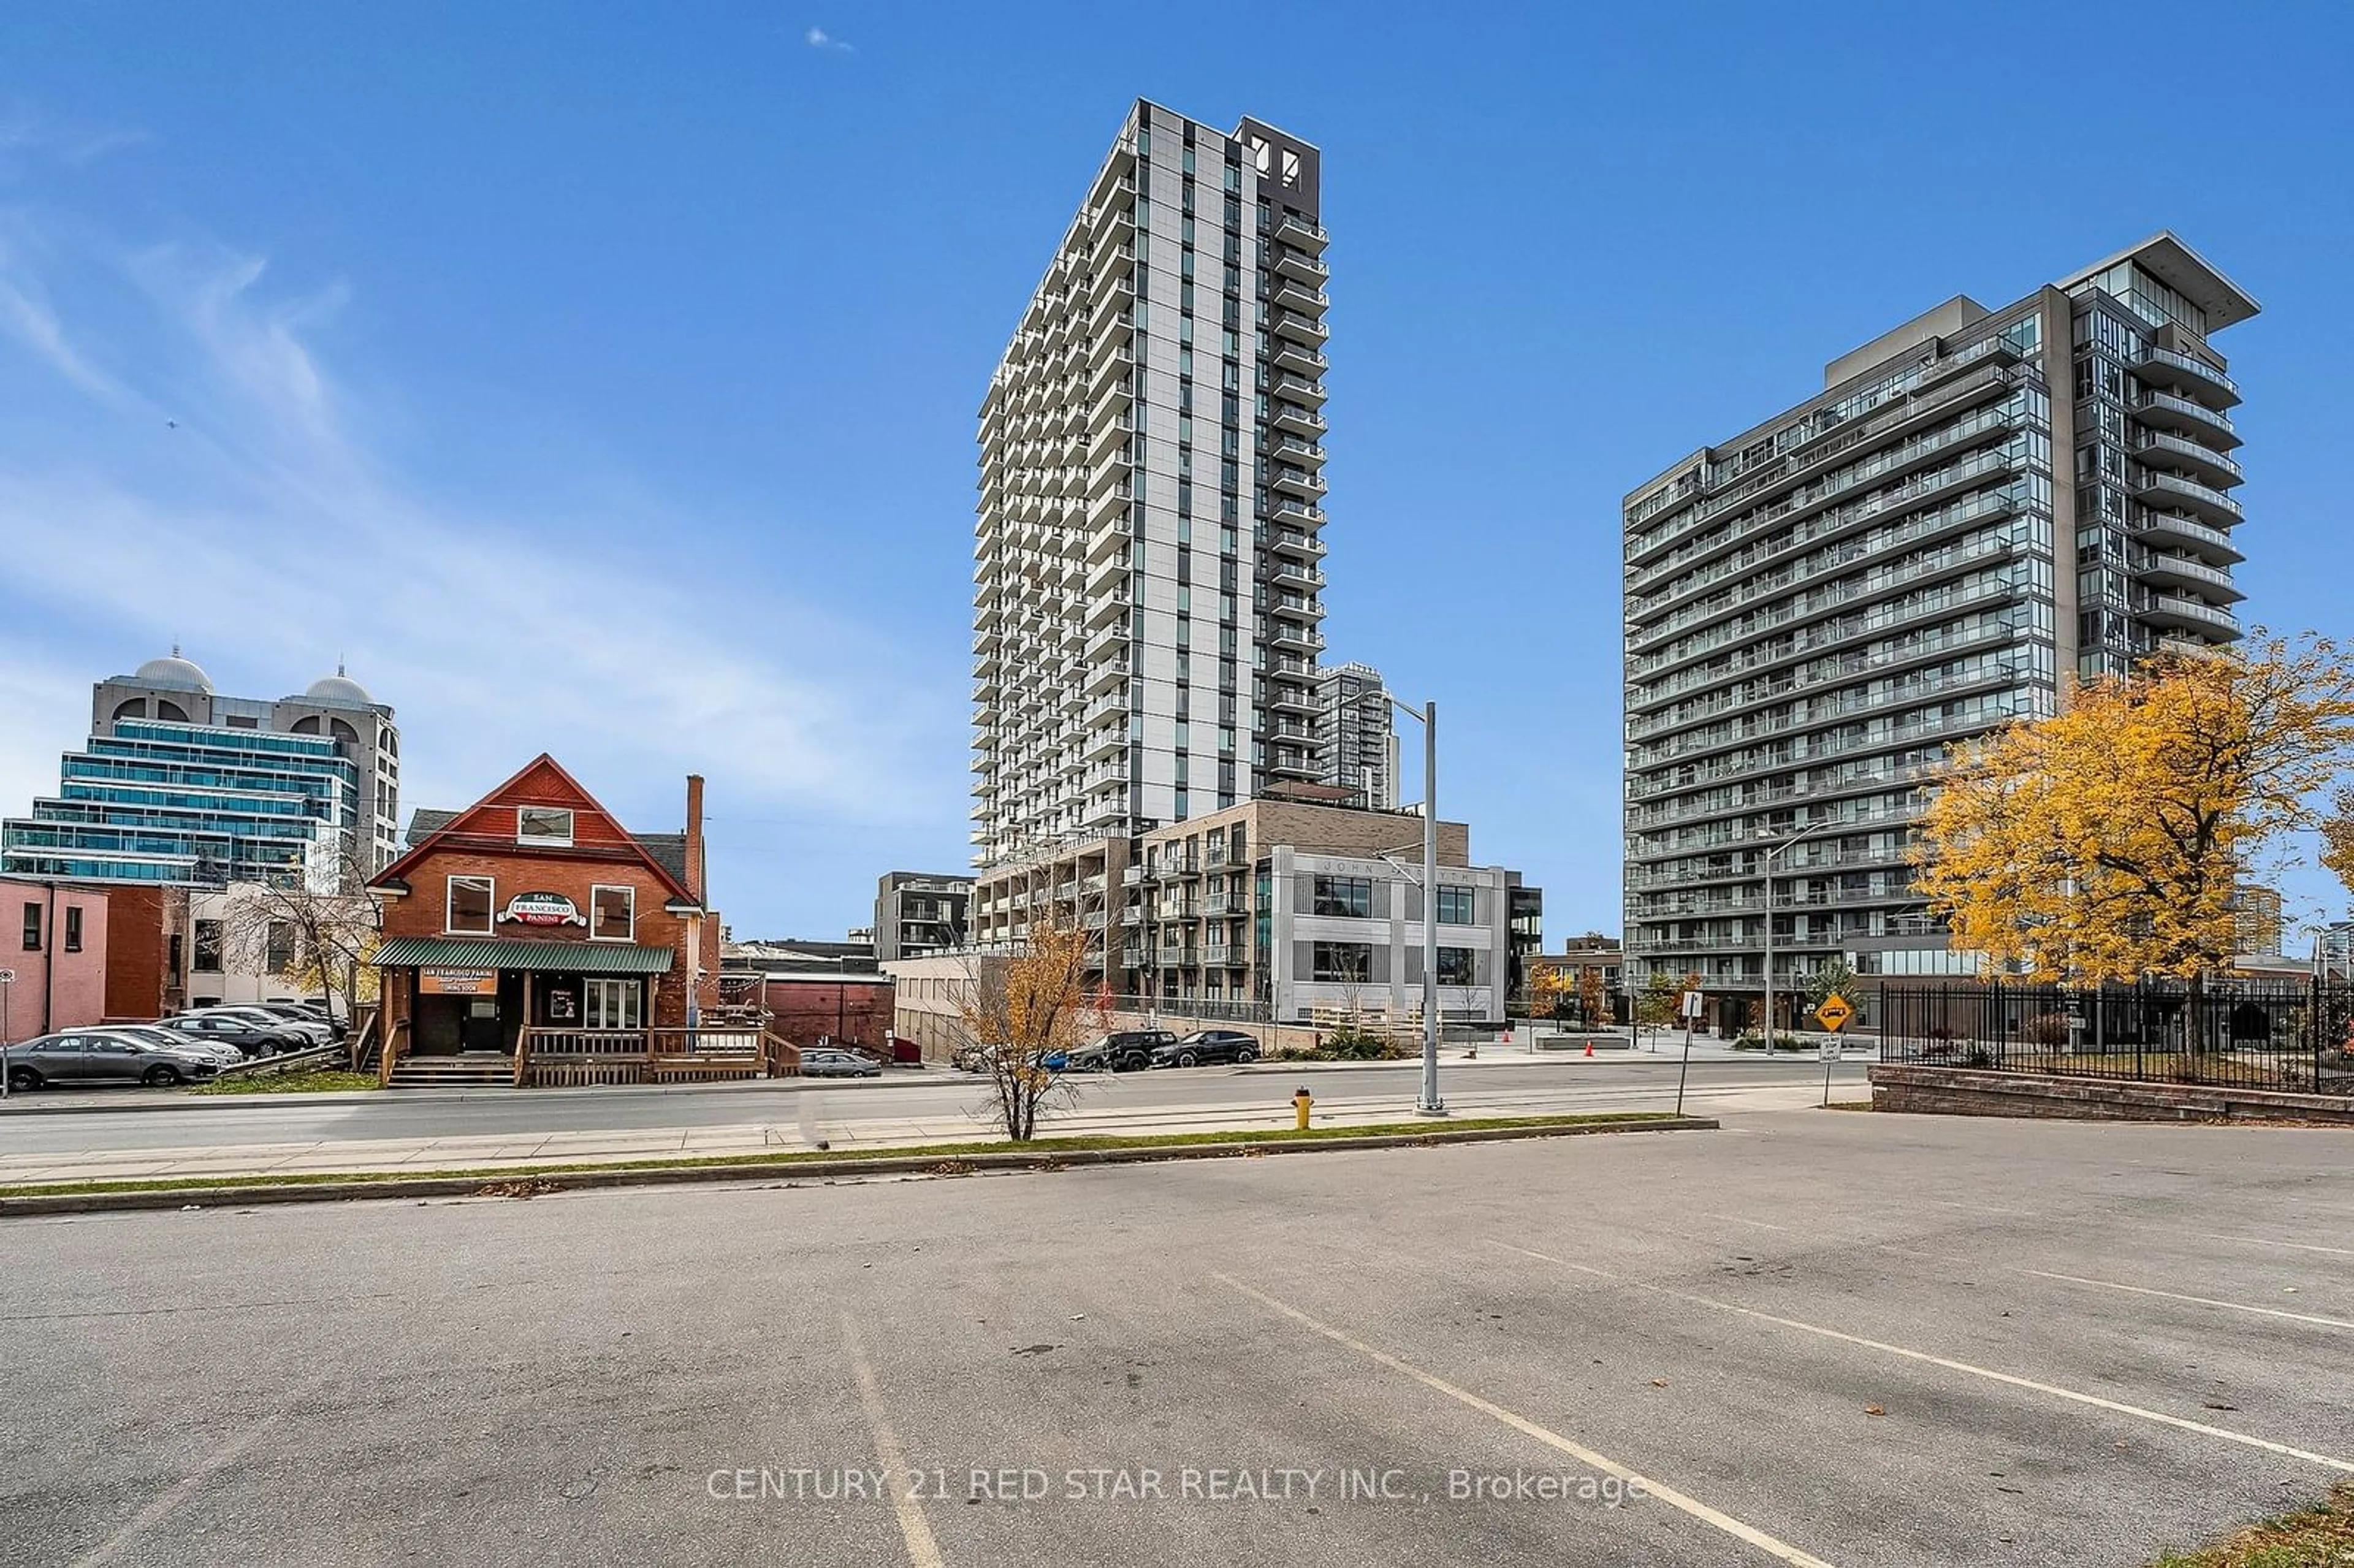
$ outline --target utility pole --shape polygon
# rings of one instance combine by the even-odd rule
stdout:
[[[1388,699],[1399,710],[1422,723],[1425,730],[1426,768],[1423,808],[1423,891],[1424,900],[1423,983],[1423,1071],[1416,1114],[1435,1117],[1447,1114],[1439,1094],[1437,1068],[1439,1033],[1437,934],[1438,887],[1436,880],[1437,833],[1436,779],[1436,702],[1428,701],[1418,710],[1392,696]]]
[[[1765,995],[1764,1047],[1765,1060],[1771,1061],[1775,1046],[1773,939],[1774,898],[1772,889],[1775,862],[1780,854],[1808,838],[1836,824],[1827,821],[1801,830],[1770,845],[1765,852],[1764,913],[1765,953],[1764,979]]]

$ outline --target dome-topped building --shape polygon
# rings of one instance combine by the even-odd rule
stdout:
[[[339,664],[335,673],[314,681],[299,698],[287,699],[326,705],[362,708],[373,708],[377,705],[368,692],[356,682],[348,677],[343,666]]]
[[[35,799],[31,816],[0,821],[0,874],[200,886],[298,876],[322,886],[338,885],[354,867],[369,875],[397,853],[399,823],[398,736],[392,711],[339,667],[297,694],[275,700],[222,694],[204,669],[174,649],[94,685],[89,741],[62,758],[58,793]]]
[[[215,688],[203,668],[181,656],[179,647],[175,644],[168,656],[149,660],[139,666],[131,680],[149,686],[210,694]]]

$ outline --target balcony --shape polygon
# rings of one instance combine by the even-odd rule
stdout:
[[[1244,949],[1237,946],[1222,943],[1205,943],[1201,949],[1202,963],[1206,967],[1217,968],[1238,967],[1245,964]]]
[[[1295,215],[1286,214],[1278,220],[1269,238],[1280,243],[1313,255],[1321,255],[1328,242],[1327,234],[1318,224]]]
[[[1320,290],[1310,284],[1288,280],[1278,286],[1270,302],[1277,309],[1294,311],[1311,314],[1320,314],[1329,307],[1329,299]]]
[[[1320,529],[1325,521],[1324,514],[1315,503],[1293,497],[1278,495],[1273,498],[1268,518],[1272,524],[1306,532]]]
[[[1271,422],[1279,429],[1292,435],[1311,438],[1319,438],[1328,430],[1327,422],[1312,408],[1278,401],[1273,408]]]
[[[2144,383],[2170,387],[2216,408],[2229,408],[2243,400],[2234,382],[2226,373],[2191,355],[2158,348],[2150,348],[2130,367]]]
[[[1282,376],[1275,379],[1269,390],[1277,399],[1319,408],[1326,402],[1328,395],[1321,383],[1292,376]]]
[[[1296,312],[1281,311],[1275,313],[1269,324],[1276,334],[1291,342],[1320,346],[1329,338],[1329,328],[1320,320]]]
[[[1312,285],[1320,289],[1329,278],[1329,268],[1320,256],[1295,249],[1285,249],[1274,261],[1275,270],[1282,276]]]
[[[1316,535],[1294,527],[1277,527],[1267,530],[1264,542],[1269,552],[1278,556],[1309,562],[1319,560],[1326,554],[1326,548]]]
[[[1312,622],[1321,621],[1324,611],[1320,600],[1295,594],[1278,595],[1268,607],[1270,613],[1277,616]]]
[[[2220,490],[2243,482],[2244,473],[2238,462],[2196,441],[2169,434],[2149,433],[2136,443],[2136,450],[2146,467],[2169,467],[2185,471],[2191,477]]]
[[[1320,710],[1312,690],[1282,683],[1272,683],[1263,705],[1268,711],[1279,714],[1313,715]]]
[[[1310,346],[1281,337],[1273,338],[1272,362],[1277,368],[1311,378],[1320,378],[1329,367],[1327,361],[1322,354]]]
[[[1321,497],[1330,487],[1320,474],[1302,468],[1285,466],[1277,468],[1270,476],[1270,483],[1278,489],[1306,497]]]
[[[1091,668],[1108,656],[1117,653],[1124,653],[1129,643],[1129,627],[1122,621],[1097,630],[1091,633],[1085,647],[1084,661]],[[1091,684],[1088,694],[1094,694]]]
[[[2156,627],[2196,632],[2215,639],[2228,641],[2238,639],[2242,631],[2236,616],[2226,610],[2184,596],[2162,593],[2153,596],[2147,604],[2136,606],[2132,612],[2136,619]]]
[[[1279,556],[1273,562],[1267,579],[1273,587],[1312,593],[1320,589],[1325,584],[1324,575],[1312,565],[1306,562]]]
[[[2153,554],[2128,567],[2136,580],[2159,588],[2186,588],[2206,598],[2233,604],[2246,598],[2234,585],[2229,572],[2190,556]]]
[[[1093,695],[1125,687],[1130,673],[1129,660],[1123,650],[1119,655],[1097,662],[1091,661],[1087,665],[1084,689],[1087,694]]]
[[[1089,602],[1084,624],[1090,631],[1127,617],[1132,606],[1131,597],[1126,583],[1122,582],[1116,588],[1100,595]]]
[[[2179,514],[2145,511],[2134,530],[2135,536],[2154,546],[2172,546],[2190,549],[2207,560],[2233,566],[2245,559],[2227,533]]]
[[[1320,651],[1324,646],[1324,639],[1313,626],[1288,620],[1278,619],[1271,623],[1267,638],[1270,646],[1278,649],[1306,652]]]
[[[2136,419],[2147,426],[2187,434],[2221,450],[2232,450],[2242,444],[2242,440],[2228,416],[2197,402],[2159,391],[2149,391],[2132,407]]]
[[[1312,442],[1295,439],[1286,439],[1278,441],[1271,450],[1270,456],[1278,461],[1320,466],[1326,459],[1320,447]]]
[[[2199,482],[2166,473],[2148,472],[2134,493],[2136,498],[2154,509],[2179,510],[2212,525],[2228,527],[2243,520],[2243,513],[2238,503],[2223,493]]]
[[[1129,739],[1126,725],[1121,724],[1090,729],[1080,754],[1083,762],[1097,763],[1108,758],[1123,756],[1128,747]]]

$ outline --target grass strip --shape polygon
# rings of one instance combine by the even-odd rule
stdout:
[[[217,1078],[191,1089],[190,1094],[208,1096],[369,1091],[381,1087],[377,1075],[327,1069],[238,1075]]]
[[[2246,1527],[2219,1544],[2189,1553],[2168,1551],[2156,1559],[2149,1568],[2342,1568],[2354,1563],[2354,1483],[2340,1483],[2327,1501]]]
[[[1617,1112],[1564,1116],[1458,1119],[1294,1129],[1234,1129],[1140,1135],[1093,1135],[1036,1139],[1022,1143],[1002,1140],[828,1150],[814,1150],[625,1161],[599,1161],[449,1169],[410,1169],[362,1172],[219,1174],[122,1181],[95,1181],[0,1186],[0,1198],[440,1180],[522,1180],[551,1174],[739,1167],[754,1171],[818,1162],[932,1159],[947,1161],[972,1155],[1031,1154],[1245,1144],[1265,1146],[1369,1137],[1420,1136],[1480,1130],[1670,1121],[1677,1119],[1666,1112]]]

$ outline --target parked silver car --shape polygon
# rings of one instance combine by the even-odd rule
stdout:
[[[140,1083],[158,1086],[211,1079],[217,1071],[212,1061],[175,1046],[162,1046],[107,1033],[71,1033],[45,1035],[7,1048],[1,1054],[11,1091],[31,1090],[53,1085],[77,1086],[112,1083]]]
[[[882,1067],[874,1058],[843,1050],[828,1048],[811,1048],[801,1051],[799,1070],[803,1076],[881,1076]]]
[[[159,1048],[175,1050],[212,1061],[217,1070],[240,1065],[248,1059],[236,1046],[221,1042],[187,1035],[153,1024],[78,1025],[60,1032],[69,1034],[106,1034],[131,1040]]]

